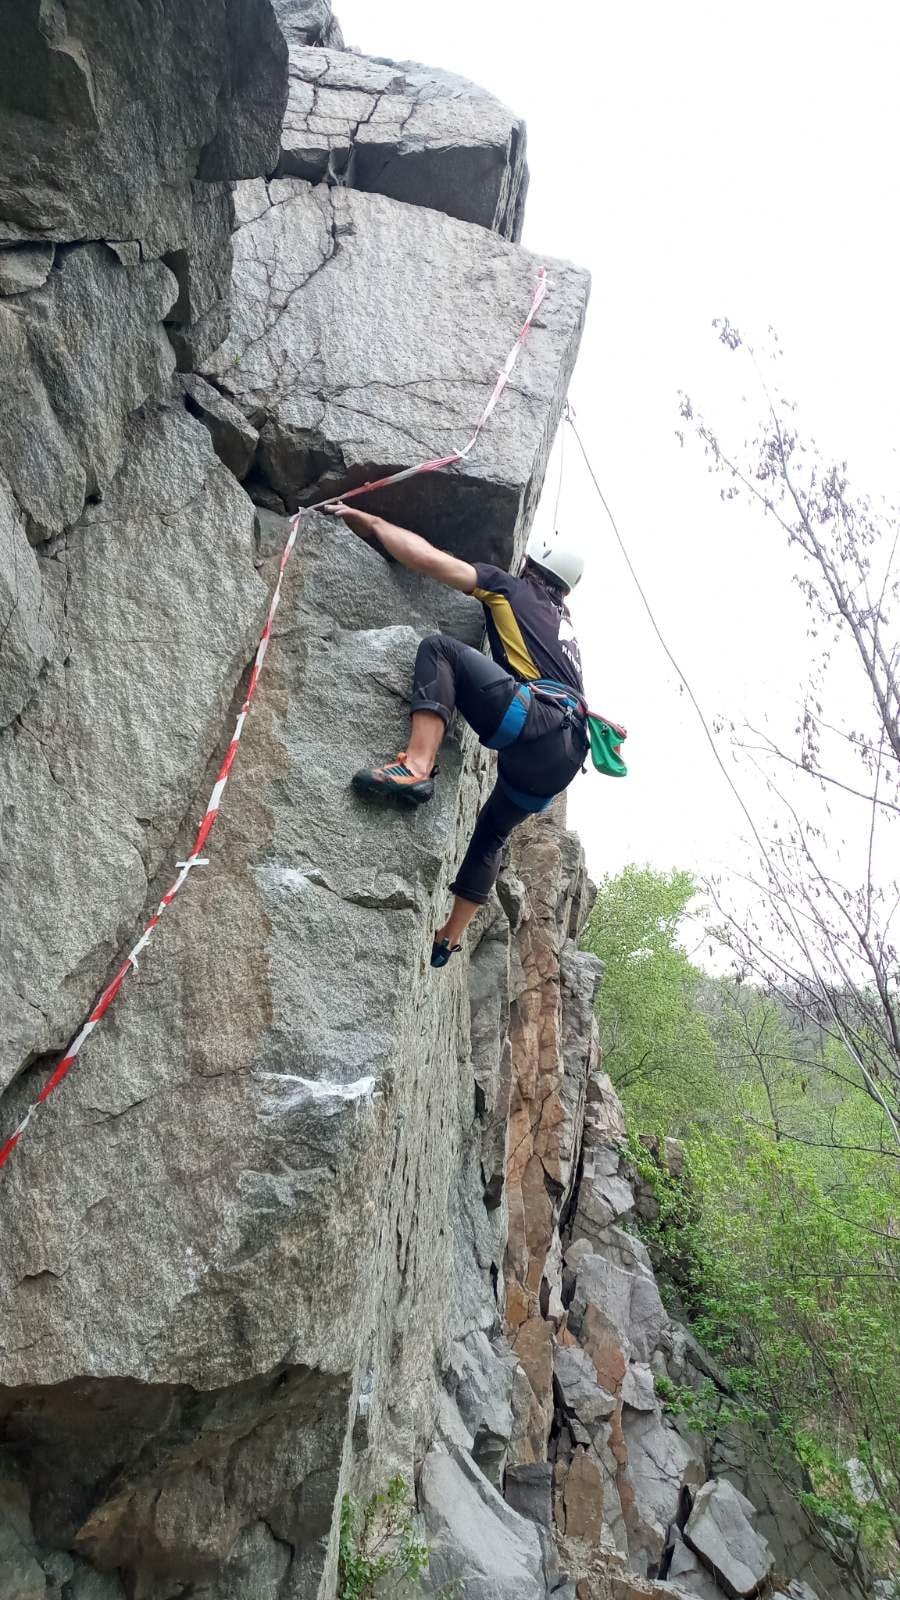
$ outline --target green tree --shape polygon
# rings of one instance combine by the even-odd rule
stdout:
[[[705,980],[679,943],[679,931],[697,888],[689,873],[674,870],[666,874],[647,867],[629,866],[616,876],[604,878],[583,937],[583,946],[603,960],[605,970],[598,1006],[605,1067],[633,1115],[647,1128],[665,1124],[666,1131],[679,1132],[692,1120],[698,1079],[705,1081],[707,1098],[715,1096],[715,1047],[710,1028],[697,1002]]]

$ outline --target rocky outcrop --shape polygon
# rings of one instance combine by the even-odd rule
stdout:
[[[527,180],[524,124],[484,90],[455,75],[415,64],[373,60],[355,53],[307,48],[292,42],[290,53],[290,90],[282,138],[278,175],[300,177],[316,183],[326,178],[475,223],[516,241],[521,236]]]
[[[355,485],[402,465],[462,448],[487,397],[486,386],[504,359],[530,301],[540,261],[485,230],[376,195],[287,179],[239,186],[232,327],[228,340],[203,367],[203,374],[230,399],[260,433],[256,473],[268,490],[264,503],[293,509],[307,495]],[[406,517],[436,542],[465,554],[508,563],[522,543],[573,361],[586,300],[584,275],[561,263],[552,265],[553,285],[506,402],[496,412],[477,452],[459,469],[445,476],[425,475],[366,502],[382,514]]]
[[[258,695],[210,852],[107,1018],[0,1178],[0,1600],[332,1600],[342,1494],[378,1491],[395,1471],[416,1480],[420,1524],[433,1556],[419,1592],[587,1600],[744,1593],[768,1546],[779,1582],[811,1582],[818,1600],[837,1600],[836,1563],[738,1438],[696,1439],[664,1411],[656,1377],[692,1383],[709,1363],[667,1314],[633,1219],[643,1197],[624,1156],[622,1110],[600,1068],[593,1011],[600,964],[576,947],[592,892],[560,802],[519,831],[494,895],[446,972],[429,968],[430,939],[494,759],[459,725],[444,745],[436,802],[412,814],[373,811],[347,789],[353,769],[402,745],[416,642],[435,628],[480,642],[480,607],[385,563],[326,517],[305,517]],[[439,72],[347,55],[325,0],[31,1],[5,7],[0,92],[0,1038],[0,1130],[12,1130],[192,843],[246,681],[293,508],[464,444],[528,307],[539,261],[516,246],[526,179],[523,125],[479,89]],[[370,503],[458,554],[514,563],[522,552],[578,345],[589,282],[574,266],[550,262],[550,290],[501,405],[465,465],[409,481]]]
[[[272,0],[274,10],[289,47],[319,46],[324,47],[343,48],[344,42],[341,28],[331,9],[330,0]]]
[[[389,568],[329,520],[307,519],[208,876],[181,899],[120,1003],[3,1174],[0,1220],[0,1456],[14,1486],[0,1506],[9,1582],[77,1600],[96,1594],[308,1597],[333,1593],[340,1492],[428,1455],[443,1405],[470,1465],[455,1463],[488,1515],[533,1541],[537,1584],[552,1553],[499,1495],[511,1424],[524,1382],[515,1355],[500,1348],[511,919],[495,904],[473,946],[473,995],[464,962],[437,978],[427,964],[428,943],[487,776],[487,760],[461,728],[444,750],[438,803],[416,816],[381,815],[352,798],[346,778],[363,760],[402,744],[415,642],[435,627],[480,640],[478,604]],[[48,72],[43,108],[63,157],[12,94],[4,128],[22,159],[5,191],[4,355],[0,790],[3,803],[3,1128],[14,1126],[190,841],[254,649],[286,527],[277,510],[372,471],[443,453],[478,416],[531,298],[537,262],[493,232],[393,198],[265,175],[275,163],[285,53],[267,3],[156,10],[152,65],[135,45],[139,16],[84,6],[25,8],[11,35],[29,83]],[[577,347],[587,294],[586,276],[561,263],[503,409],[467,470],[394,494],[389,510],[457,550],[475,549],[508,561],[521,552]],[[322,15],[291,8],[289,31],[335,41]],[[230,276],[231,177],[240,178],[236,269]],[[455,1400],[438,1401],[443,1368],[455,1371]]]

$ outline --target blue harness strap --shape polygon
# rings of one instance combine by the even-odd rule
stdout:
[[[531,690],[527,684],[520,684],[517,689],[504,714],[497,729],[492,737],[481,741],[485,747],[496,750],[502,750],[517,740],[523,729],[531,702]]]
[[[516,741],[522,733],[534,693],[540,698],[559,704],[566,709],[584,714],[583,702],[574,690],[553,680],[539,680],[519,685],[493,737],[481,741],[488,749],[503,750]],[[508,799],[523,811],[534,814],[544,812],[556,796],[540,796],[514,788],[498,772],[498,783]]]

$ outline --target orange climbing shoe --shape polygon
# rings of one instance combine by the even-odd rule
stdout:
[[[405,764],[406,751],[401,751],[394,763],[372,769],[362,769],[356,772],[352,779],[352,786],[357,793],[369,797],[386,797],[412,807],[427,802],[433,797],[435,768],[431,776],[426,778],[412,772]]]

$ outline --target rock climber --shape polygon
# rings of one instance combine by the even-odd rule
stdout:
[[[454,899],[450,917],[434,936],[431,965],[440,968],[460,949],[463,932],[488,897],[498,874],[502,848],[513,829],[565,790],[584,763],[589,748],[580,654],[565,599],[582,575],[583,558],[561,535],[533,536],[517,577],[490,563],[469,563],[439,549],[417,534],[337,501],[322,509],[342,519],[354,534],[406,567],[477,598],[483,604],[491,658],[447,634],[432,634],[421,640],[416,657],[409,743],[392,763],[356,772],[352,787],[362,795],[384,797],[412,806],[432,799],[436,758],[454,710],[458,709],[486,747],[498,750],[497,782],[479,814],[469,846],[451,889]]]

